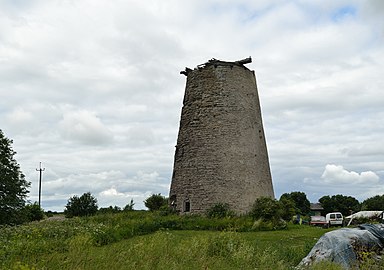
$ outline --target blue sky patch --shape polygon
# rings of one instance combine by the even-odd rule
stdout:
[[[331,16],[332,20],[336,22],[344,19],[350,17],[355,17],[357,11],[356,7],[352,6],[344,6],[335,11]]]

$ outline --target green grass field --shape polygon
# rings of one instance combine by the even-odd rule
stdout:
[[[87,218],[77,218],[60,221],[44,221],[16,227],[0,227],[0,263],[1,269],[146,269],[293,269],[310,250],[320,236],[328,230],[306,226],[290,225],[287,230],[273,231],[253,231],[250,220],[244,218],[217,220],[195,217],[183,218],[175,216],[158,216],[153,213],[139,213],[103,215]],[[313,269],[339,269],[335,266],[322,265]]]

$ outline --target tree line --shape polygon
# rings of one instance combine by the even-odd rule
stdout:
[[[369,198],[360,203],[357,199],[351,196],[347,196],[339,194],[331,196],[327,195],[320,198],[319,202],[324,210],[322,211],[324,214],[332,212],[341,212],[345,216],[351,215],[353,213],[364,210],[369,211],[384,210],[384,195],[377,195]],[[295,191],[297,192],[285,193],[281,195],[280,200],[283,204],[288,205],[287,201],[291,201],[294,206],[294,212],[297,214],[305,215],[310,215],[312,212],[310,208],[310,203],[306,196],[304,192]]]

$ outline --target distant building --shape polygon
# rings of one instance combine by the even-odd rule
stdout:
[[[322,203],[310,203],[310,207],[311,215],[314,216],[318,216],[325,215],[326,213],[325,214],[324,209],[321,204]]]
[[[214,59],[193,69],[186,68],[182,73],[187,76],[186,86],[174,161],[174,166],[169,196],[171,205],[182,214],[191,213],[203,213],[216,203],[228,203],[231,209],[238,213],[247,213],[258,197],[265,196],[274,197],[270,168],[254,71],[249,70],[244,64],[250,63],[252,59],[248,58],[234,62],[227,62]]]

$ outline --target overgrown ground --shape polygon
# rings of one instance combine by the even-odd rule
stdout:
[[[212,219],[193,217],[163,216],[147,212],[133,211],[135,212],[99,215],[94,217],[44,221],[16,227],[0,227],[0,269],[159,269],[293,269],[310,250],[320,236],[328,230],[306,226],[290,225],[287,230],[273,231],[258,231],[249,218]],[[320,265],[313,269],[338,269],[337,266]]]

